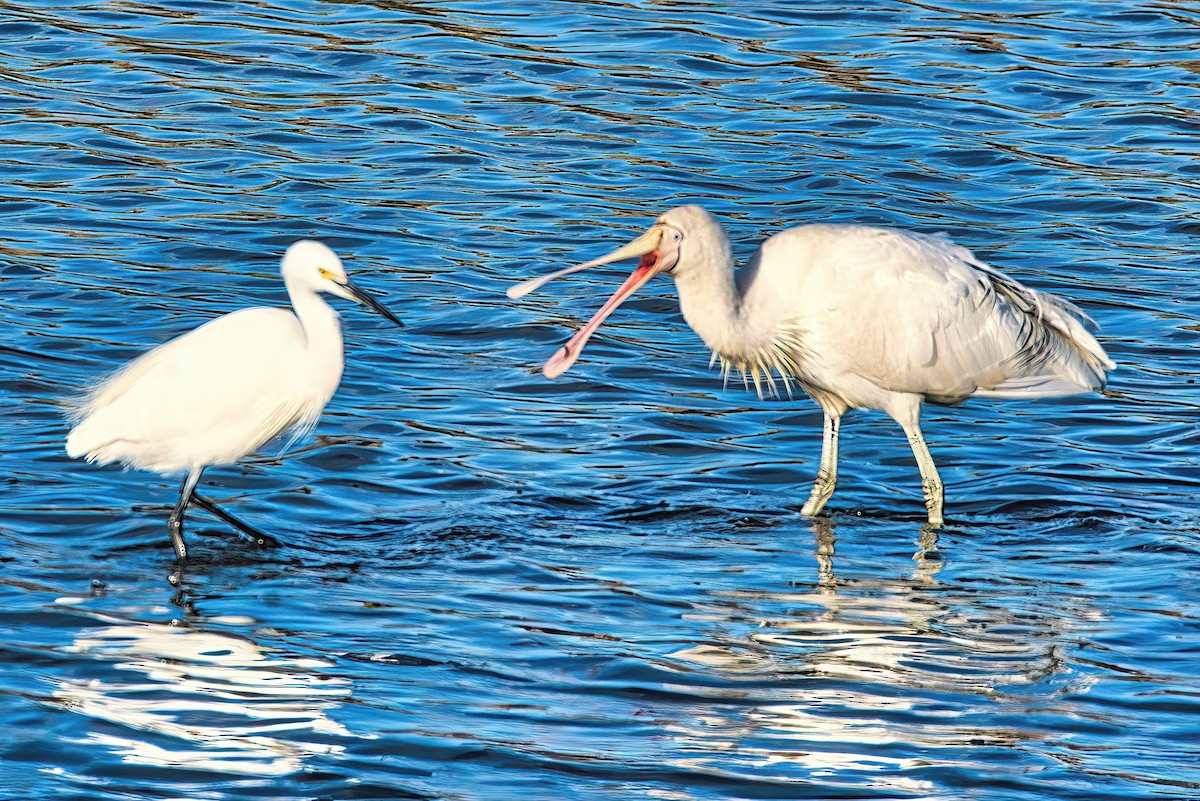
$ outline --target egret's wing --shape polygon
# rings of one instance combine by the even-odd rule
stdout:
[[[284,310],[259,308],[228,314],[157,348],[124,367],[89,395],[77,412],[79,422],[68,439],[68,452],[102,462],[119,460],[133,466],[165,472],[186,469],[198,457],[208,463],[231,462],[299,423],[313,423],[327,399],[313,398],[305,385],[304,333],[294,315]]]

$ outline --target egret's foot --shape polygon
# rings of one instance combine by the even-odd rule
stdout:
[[[928,516],[928,522],[927,527],[931,529],[938,529],[942,528],[944,524],[943,507],[941,503],[927,502]]]
[[[821,469],[817,471],[817,480],[812,483],[812,490],[800,513],[805,517],[816,517],[833,496],[833,490],[838,488],[838,469],[828,469],[823,465],[827,454],[822,452],[821,456],[822,462]],[[835,453],[833,459],[838,458]]]
[[[192,500],[195,504],[232,526],[243,538],[260,547],[274,548],[280,547],[281,542],[275,538],[250,526],[219,507],[210,500],[194,492]]]
[[[171,538],[172,544],[177,556],[177,560],[180,564],[187,561],[187,548],[183,536],[183,531],[182,520],[172,517],[168,522],[168,531]]]
[[[261,531],[254,535],[249,535],[248,533],[238,531],[241,536],[251,542],[256,546],[262,548],[272,549],[281,547],[283,543],[278,539]]]

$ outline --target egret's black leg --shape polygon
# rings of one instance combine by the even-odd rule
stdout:
[[[183,563],[187,558],[187,551],[183,536],[183,518],[185,509],[194,496],[194,490],[204,468],[198,468],[190,472],[181,485],[180,496],[168,520],[168,529],[178,560]]]
[[[193,492],[191,501],[196,505],[214,515],[238,530],[241,534],[260,546],[277,547],[281,543],[273,537],[257,530],[220,508],[213,502],[197,493]]]

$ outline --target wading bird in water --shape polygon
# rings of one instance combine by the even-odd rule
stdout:
[[[790,393],[793,380],[824,410],[823,446],[817,479],[801,513],[815,517],[834,494],[840,419],[851,409],[881,409],[904,429],[920,470],[930,526],[943,525],[943,486],[919,426],[922,403],[956,404],[973,397],[1012,398],[1049,397],[1099,391],[1114,365],[1083,323],[1094,325],[1075,305],[1050,294],[1029,288],[979,260],[947,238],[887,228],[828,224],[801,225],[770,236],[735,275],[729,241],[720,223],[702,207],[692,205],[671,209],[636,240],[602,257],[511,287],[508,296],[515,299],[562,275],[619,260],[641,258],[634,272],[588,323],[545,363],[543,373],[553,379],[570,368],[601,323],[627,298],[659,272],[675,279],[683,317],[721,361],[723,372],[740,371],[762,393],[776,390],[775,374]]]
[[[72,415],[76,423],[65,444],[69,456],[103,464],[118,461],[127,467],[165,474],[186,474],[178,501],[169,517],[168,528],[179,561],[188,557],[183,535],[183,515],[189,503],[197,504],[259,542],[272,541],[194,491],[204,469],[213,465],[231,464],[290,429],[294,439],[312,428],[339,384],[344,363],[342,334],[338,314],[318,294],[328,293],[360,302],[399,326],[402,322],[369,294],[350,281],[337,254],[317,241],[299,241],[289,246],[282,260],[281,271],[293,309],[248,308],[221,316],[188,333],[159,346],[124,366],[87,395]]]

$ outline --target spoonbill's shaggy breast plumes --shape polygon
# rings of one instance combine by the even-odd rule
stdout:
[[[683,317],[721,361],[723,371],[739,370],[760,392],[776,390],[776,375],[789,392],[793,380],[822,407],[825,416],[822,454],[816,482],[802,513],[817,515],[835,491],[839,421],[851,409],[879,409],[892,416],[905,430],[921,473],[930,526],[943,525],[943,485],[919,427],[922,403],[956,404],[972,397],[1031,398],[1100,391],[1113,364],[1084,324],[1094,326],[1089,317],[1066,300],[1027,287],[978,259],[945,237],[877,227],[817,224],[789,228],[768,238],[735,275],[728,238],[717,219],[694,204],[670,210],[636,240],[602,257],[510,288],[509,297],[518,298],[550,280],[584,268],[639,257],[637,268],[598,313],[543,366],[546,377],[555,378],[571,367],[596,329],[625,299],[660,272],[675,279]]]
[[[288,430],[299,436],[313,427],[339,384],[344,362],[342,334],[338,315],[318,294],[328,293],[364,304],[399,326],[402,321],[349,279],[338,256],[323,243],[299,240],[285,251],[281,271],[294,310],[252,307],[221,316],[148,352],[118,370],[84,398],[73,414],[75,424],[66,441],[67,454],[100,463],[121,462],[127,467],[165,474],[187,474],[167,526],[178,558],[184,562],[187,552],[183,537],[183,514],[189,502],[194,502],[253,538],[270,540],[194,492],[206,467],[233,463]]]

